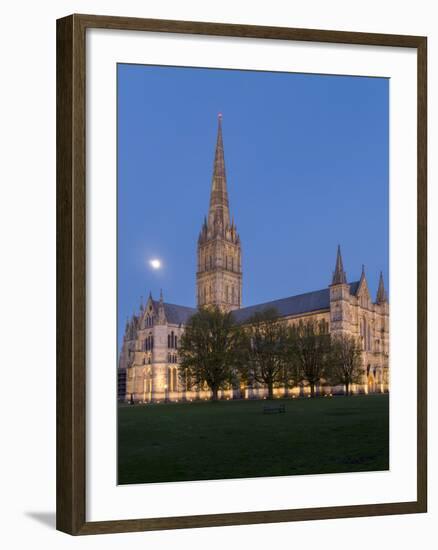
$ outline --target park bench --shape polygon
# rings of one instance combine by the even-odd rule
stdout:
[[[285,413],[286,411],[284,403],[279,405],[265,405],[263,409],[263,413],[266,414],[281,413]]]

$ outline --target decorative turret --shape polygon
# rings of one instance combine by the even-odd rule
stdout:
[[[240,239],[233,219],[231,223],[226,178],[222,129],[222,115],[219,113],[217,136],[208,217],[205,218],[198,239],[197,306],[217,306],[224,310],[236,309],[241,307],[242,280]]]
[[[160,325],[165,325],[167,322],[165,311],[162,288],[160,291],[160,298],[158,306],[158,315],[157,324]]]
[[[347,282],[346,274],[343,267],[343,263],[340,245],[338,245],[337,250],[335,269],[332,275],[332,282],[330,286],[330,329],[332,334],[341,334],[348,333],[351,329],[351,315],[350,292],[350,286]]]
[[[339,284],[346,284],[347,282],[346,274],[343,267],[343,264],[340,246],[339,244],[337,250],[337,255],[335,269],[333,273],[332,281],[332,285]]]
[[[388,301],[387,296],[387,294],[384,285],[383,272],[382,274],[382,270],[380,273],[378,289],[376,299],[376,303],[379,304],[385,303]]]

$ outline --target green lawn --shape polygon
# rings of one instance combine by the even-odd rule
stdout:
[[[362,396],[284,400],[275,400],[275,404],[285,403],[285,414],[262,414],[267,401],[232,401],[156,404],[119,407],[119,480],[120,484],[268,476],[383,470],[389,468],[389,395]]]

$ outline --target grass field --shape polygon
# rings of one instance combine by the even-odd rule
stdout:
[[[119,407],[118,458],[119,484],[306,474],[383,470],[389,468],[389,395],[363,396],[286,400],[275,400],[275,404],[285,403],[285,414],[262,414],[267,401],[227,401],[125,406]]]

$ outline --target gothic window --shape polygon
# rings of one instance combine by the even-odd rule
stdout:
[[[228,269],[228,256],[225,256],[225,269]]]
[[[171,363],[171,354],[172,353],[168,352],[168,363]]]
[[[229,287],[230,286],[226,285],[226,295],[225,300],[227,304],[229,301]]]
[[[171,346],[170,334],[168,334],[168,348],[172,347]]]
[[[176,350],[177,348],[177,340],[178,338],[175,334],[174,347]]]
[[[232,302],[230,303],[234,304],[235,302],[235,289],[233,285],[232,288]]]

